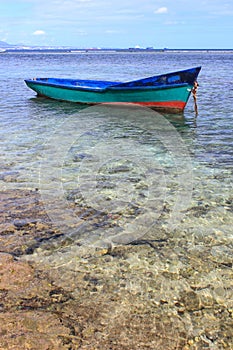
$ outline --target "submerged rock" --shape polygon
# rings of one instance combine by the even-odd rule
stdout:
[[[206,228],[204,218],[198,215],[193,217],[201,223],[192,228],[188,220],[188,228],[170,232],[157,224],[141,239],[127,245],[109,246],[102,248],[82,245],[73,237],[63,237],[50,221],[37,192],[16,190],[1,194],[0,238],[1,250],[7,252],[0,255],[0,350],[32,349],[37,350],[68,350],[72,349],[89,350],[137,350],[184,350],[225,349],[229,350],[233,349],[232,292],[233,271],[230,265],[231,248],[228,236],[223,233],[212,235]],[[108,214],[99,212],[100,217],[93,215],[93,211],[77,207],[84,220],[93,220],[87,235],[92,234],[94,225],[98,225],[101,233],[105,232],[106,224],[121,220],[121,213]]]
[[[17,261],[10,255],[1,253],[0,256],[0,303],[1,307],[0,318],[0,349],[8,350],[13,349],[32,349],[39,350],[54,349],[58,350],[63,349],[68,349],[63,339],[71,335],[70,328],[63,324],[61,319],[56,312],[56,304],[65,302],[71,298],[62,288],[57,289],[54,285],[52,281],[48,279],[44,273],[40,272],[26,262]]]

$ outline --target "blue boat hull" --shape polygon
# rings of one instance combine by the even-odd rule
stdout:
[[[174,112],[182,112],[186,105],[192,88],[201,68],[197,67],[188,70],[160,75],[129,82],[123,83],[107,81],[83,80],[50,78],[38,78],[30,80],[25,80],[27,86],[36,92],[40,96],[44,96],[56,100],[73,102],[85,104],[116,103],[130,103],[142,105],[157,109]]]

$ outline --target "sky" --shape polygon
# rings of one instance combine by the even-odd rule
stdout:
[[[121,48],[138,47],[145,48],[150,47],[159,48],[204,49],[208,48],[219,49],[233,49],[233,0],[115,0],[0,0],[0,40],[12,44],[22,44],[26,46],[66,46],[78,48]]]

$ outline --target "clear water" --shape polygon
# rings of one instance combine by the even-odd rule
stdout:
[[[114,340],[123,347],[144,349],[145,342],[150,349],[232,349],[232,258],[233,254],[232,237],[233,207],[232,203],[233,109],[232,64],[233,53],[165,53],[83,54],[0,54],[0,165],[0,214],[0,251],[28,252],[20,257],[34,262],[35,268],[46,269],[54,284],[71,292],[73,300],[57,302],[55,308],[37,306],[33,311],[33,323],[44,311],[46,318],[52,309],[57,316],[60,310],[72,333],[72,341],[83,339],[83,348],[114,348]],[[130,80],[198,65],[203,66],[199,78],[198,101],[199,115],[195,116],[192,98],[188,103],[183,116],[171,115],[165,116],[145,108],[97,106],[82,108],[75,104],[51,101],[37,97],[24,83],[24,79],[34,77],[62,77],[119,80]],[[13,295],[13,314],[6,309],[7,317],[19,316],[25,325],[23,302],[38,305],[35,281],[20,287],[18,299],[15,287],[9,294]],[[13,336],[7,322],[3,329],[9,336],[9,347],[12,340],[22,338]],[[17,218],[24,217],[30,221],[26,227],[17,227]],[[3,220],[13,220],[9,230],[4,230]],[[44,285],[47,304],[47,280],[41,283],[41,289]],[[82,331],[76,330],[78,337],[73,336],[73,331],[80,323]],[[111,250],[110,245],[130,243]],[[109,343],[105,347],[100,345],[101,339]],[[80,308],[86,314],[83,318],[79,312]],[[30,324],[30,339],[34,337]],[[36,342],[39,336],[36,328]]]
[[[228,240],[232,234],[231,224],[232,220],[233,118],[232,53],[183,53],[127,53],[97,54],[87,53],[45,54],[7,53],[0,56],[0,75],[1,81],[0,108],[1,190],[16,189],[39,189],[51,220],[69,236],[83,238],[89,242],[104,241],[129,242],[136,238],[143,237],[151,227],[163,226],[170,230],[179,227],[184,230],[198,226],[203,235],[216,229],[223,230]],[[125,81],[176,70],[183,69],[199,65],[203,66],[199,78],[198,103],[199,114],[195,117],[192,98],[188,103],[183,117],[173,115],[163,116],[148,110],[90,107],[84,110],[79,105],[36,98],[34,92],[27,88],[23,79],[35,77],[68,77],[72,78],[118,80]],[[209,207],[211,214],[201,221],[195,216],[188,215],[193,208]],[[89,220],[83,221],[83,217],[70,208],[71,203],[89,213]],[[170,214],[164,217],[164,208],[169,209]],[[111,217],[115,217],[114,226]]]

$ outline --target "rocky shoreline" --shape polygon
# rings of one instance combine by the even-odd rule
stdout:
[[[0,350],[22,349],[45,350],[55,349],[106,350],[156,350],[173,350],[233,349],[233,282],[231,240],[226,237],[222,231],[216,230],[202,235],[202,216],[211,215],[210,211],[192,208],[189,215],[196,219],[200,226],[190,229],[189,216],[183,227],[170,234],[163,228],[158,228],[142,239],[127,245],[106,249],[86,247],[73,243],[65,243],[57,249],[49,248],[49,241],[60,237],[61,233],[51,224],[37,191],[12,190],[1,193],[0,214]],[[47,248],[41,248],[43,242],[47,242]]]

